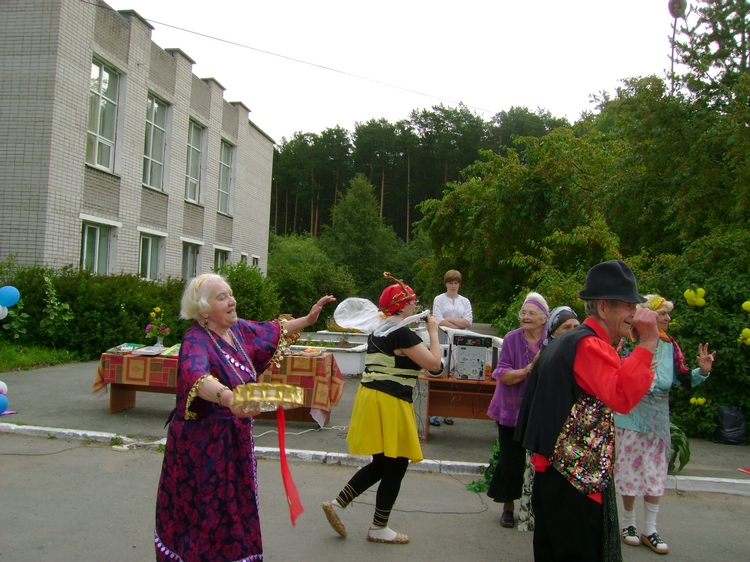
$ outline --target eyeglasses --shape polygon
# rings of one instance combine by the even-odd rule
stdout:
[[[540,316],[539,312],[522,310],[518,313],[519,318],[529,317],[530,318],[534,318]]]

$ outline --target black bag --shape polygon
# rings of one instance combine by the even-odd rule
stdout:
[[[720,406],[718,410],[718,421],[716,435],[714,441],[721,444],[740,445],[747,445],[747,425],[741,408],[736,406]]]

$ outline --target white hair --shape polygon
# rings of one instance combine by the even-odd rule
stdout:
[[[524,305],[527,302],[531,301],[538,305],[542,308],[545,313],[545,318],[549,317],[549,307],[547,302],[542,295],[536,292],[529,292],[524,300]]]
[[[181,301],[180,318],[188,320],[190,319],[200,321],[200,315],[206,312],[211,308],[208,299],[212,292],[213,285],[220,280],[225,281],[224,277],[216,274],[204,274],[190,280],[186,286]]]

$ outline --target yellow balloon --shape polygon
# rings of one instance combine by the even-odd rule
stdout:
[[[699,397],[701,398],[697,398],[697,404],[700,406],[702,406],[706,404],[706,399],[703,397]]]
[[[750,312],[750,301],[745,301],[742,305],[742,307],[745,311]]]
[[[701,307],[705,306],[706,302],[702,297],[697,297],[695,300],[695,306],[700,307]]]
[[[744,339],[746,339],[750,338],[750,328],[744,328],[741,333],[741,337]]]
[[[695,405],[697,401],[696,398],[697,397],[691,397],[690,402],[690,404]]]
[[[746,345],[750,346],[750,339],[745,339],[744,341],[745,345]]]
[[[690,306],[695,306],[696,304],[696,296],[695,298],[694,296],[687,299],[687,304]]]
[[[700,297],[704,297],[706,293],[704,289],[702,288],[698,288],[696,292],[697,296]]]
[[[690,298],[695,298],[696,294],[695,293],[692,289],[687,289],[684,293],[684,297],[688,300],[692,299]]]

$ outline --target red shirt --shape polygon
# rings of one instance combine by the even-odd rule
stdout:
[[[650,367],[653,359],[653,353],[638,345],[623,363],[610,341],[607,333],[595,319],[589,317],[583,322],[596,332],[597,337],[584,337],[578,344],[573,369],[576,382],[584,392],[600,398],[608,407],[619,413],[628,413],[641,399],[652,383],[654,374]],[[535,453],[531,461],[535,470],[543,472],[550,465],[549,460]],[[601,504],[601,492],[589,495]]]

